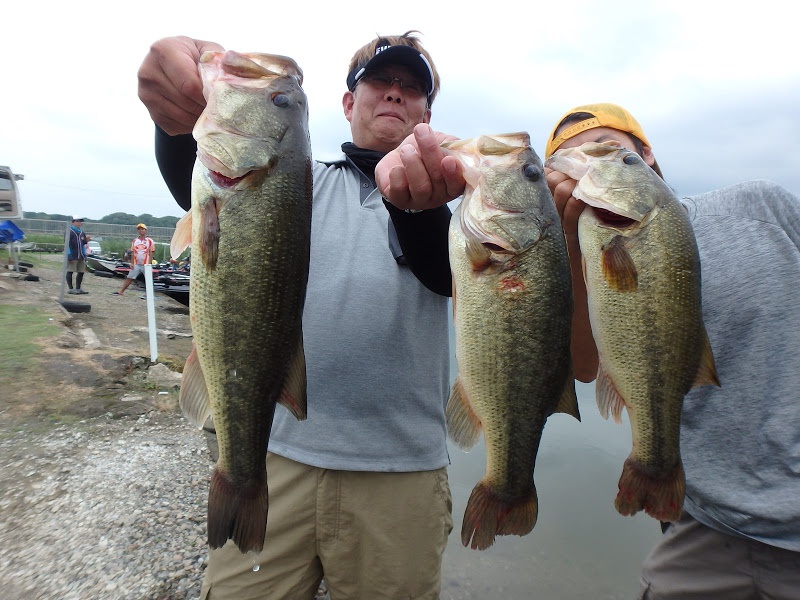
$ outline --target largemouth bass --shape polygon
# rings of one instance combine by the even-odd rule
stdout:
[[[632,515],[642,510],[660,521],[677,521],[683,507],[685,480],[679,445],[680,419],[684,396],[692,387],[709,384],[719,385],[712,352],[702,317],[700,262],[696,241],[686,211],[666,183],[635,153],[627,150],[615,142],[591,143],[557,152],[547,160],[547,166],[567,174],[578,181],[573,195],[588,204],[579,218],[578,231],[588,297],[590,321],[599,356],[596,395],[601,414],[620,422],[623,406],[627,409],[631,423],[633,448],[624,465],[614,506],[622,515]]]
[[[300,67],[290,58],[264,54],[242,54],[231,52],[204,52],[199,63],[207,105],[192,133],[199,144],[192,182],[192,207],[176,227],[171,253],[177,257],[191,242],[190,321],[195,345],[184,369],[179,402],[187,418],[201,428],[210,413],[215,426],[220,454],[211,481],[208,502],[208,541],[211,548],[221,547],[231,538],[243,553],[263,549],[268,508],[265,458],[276,402],[281,402],[301,420],[306,415],[306,384],[301,322],[308,273],[312,190],[308,111]]]
[[[447,142],[442,147],[461,161],[468,187],[452,217],[449,231],[449,256],[454,279],[453,303],[456,353],[459,372],[445,411],[450,438],[465,450],[476,444],[482,428],[485,437],[487,460],[485,475],[472,491],[466,508],[461,531],[462,544],[481,550],[493,545],[496,535],[525,535],[534,528],[538,515],[538,500],[533,479],[534,466],[545,422],[554,411],[567,412],[580,420],[570,360],[572,297],[569,261],[559,217],[545,181],[542,163],[531,147],[527,132]]]

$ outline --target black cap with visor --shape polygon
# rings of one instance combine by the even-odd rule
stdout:
[[[405,45],[390,45],[383,40],[376,45],[375,54],[370,60],[355,67],[347,76],[347,86],[350,91],[354,90],[358,82],[367,71],[376,69],[382,66],[392,64],[405,66],[413,73],[426,88],[428,104],[430,105],[434,82],[433,70],[429,62],[423,54],[413,47]]]

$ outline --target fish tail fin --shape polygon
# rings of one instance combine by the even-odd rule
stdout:
[[[460,447],[465,450],[472,448],[478,440],[482,427],[480,420],[471,406],[461,383],[460,377],[457,377],[452,389],[446,408],[446,423],[449,436]]]
[[[630,457],[624,462],[623,471],[618,484],[619,489],[615,502],[615,507],[620,514],[630,516],[642,510],[652,517],[660,521],[669,522],[678,520],[682,511],[685,492],[685,478],[683,466],[680,461],[670,473],[662,477],[655,477],[648,473],[641,464]]]
[[[249,551],[259,552],[263,549],[268,511],[268,494],[266,482],[266,469],[264,469],[264,477],[242,486],[234,484],[223,470],[216,468],[212,476],[209,493],[207,524],[209,545],[212,549],[221,547],[231,538],[243,554]]]
[[[526,535],[534,528],[538,517],[538,500],[535,488],[532,484],[529,494],[514,499],[502,498],[485,482],[481,481],[474,488],[468,501],[463,520],[461,534],[462,545],[481,550],[491,547],[497,535]]]

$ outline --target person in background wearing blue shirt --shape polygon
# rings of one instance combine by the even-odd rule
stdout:
[[[86,245],[91,238],[82,231],[84,219],[79,217],[73,217],[70,228],[68,242],[68,260],[66,276],[66,280],[68,287],[68,294],[80,295],[90,293],[80,288],[82,283],[86,269]],[[75,279],[75,283],[73,288],[73,273],[77,273]]]

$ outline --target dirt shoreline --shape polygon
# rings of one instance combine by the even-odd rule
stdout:
[[[158,363],[163,363],[148,377],[151,365],[146,300],[141,299],[145,291],[131,285],[123,296],[111,295],[122,285],[122,279],[85,275],[82,288],[90,293],[83,295],[64,295],[64,300],[90,304],[90,312],[74,313],[66,311],[57,301],[61,292],[62,255],[36,255],[36,262],[44,264],[30,269],[39,281],[29,281],[5,269],[0,272],[0,303],[23,311],[36,309],[46,314],[50,323],[58,327],[58,333],[40,341],[41,349],[30,368],[18,378],[13,374],[5,376],[4,389],[11,390],[0,397],[0,414],[9,421],[89,419],[110,412],[116,416],[140,414],[156,406],[174,405],[174,385],[161,385],[151,377],[159,372],[171,382],[170,375],[179,374],[191,348],[191,332],[187,307],[162,294],[155,294]],[[120,402],[120,397],[126,393],[135,393],[138,399]],[[22,253],[22,261],[31,255]]]

